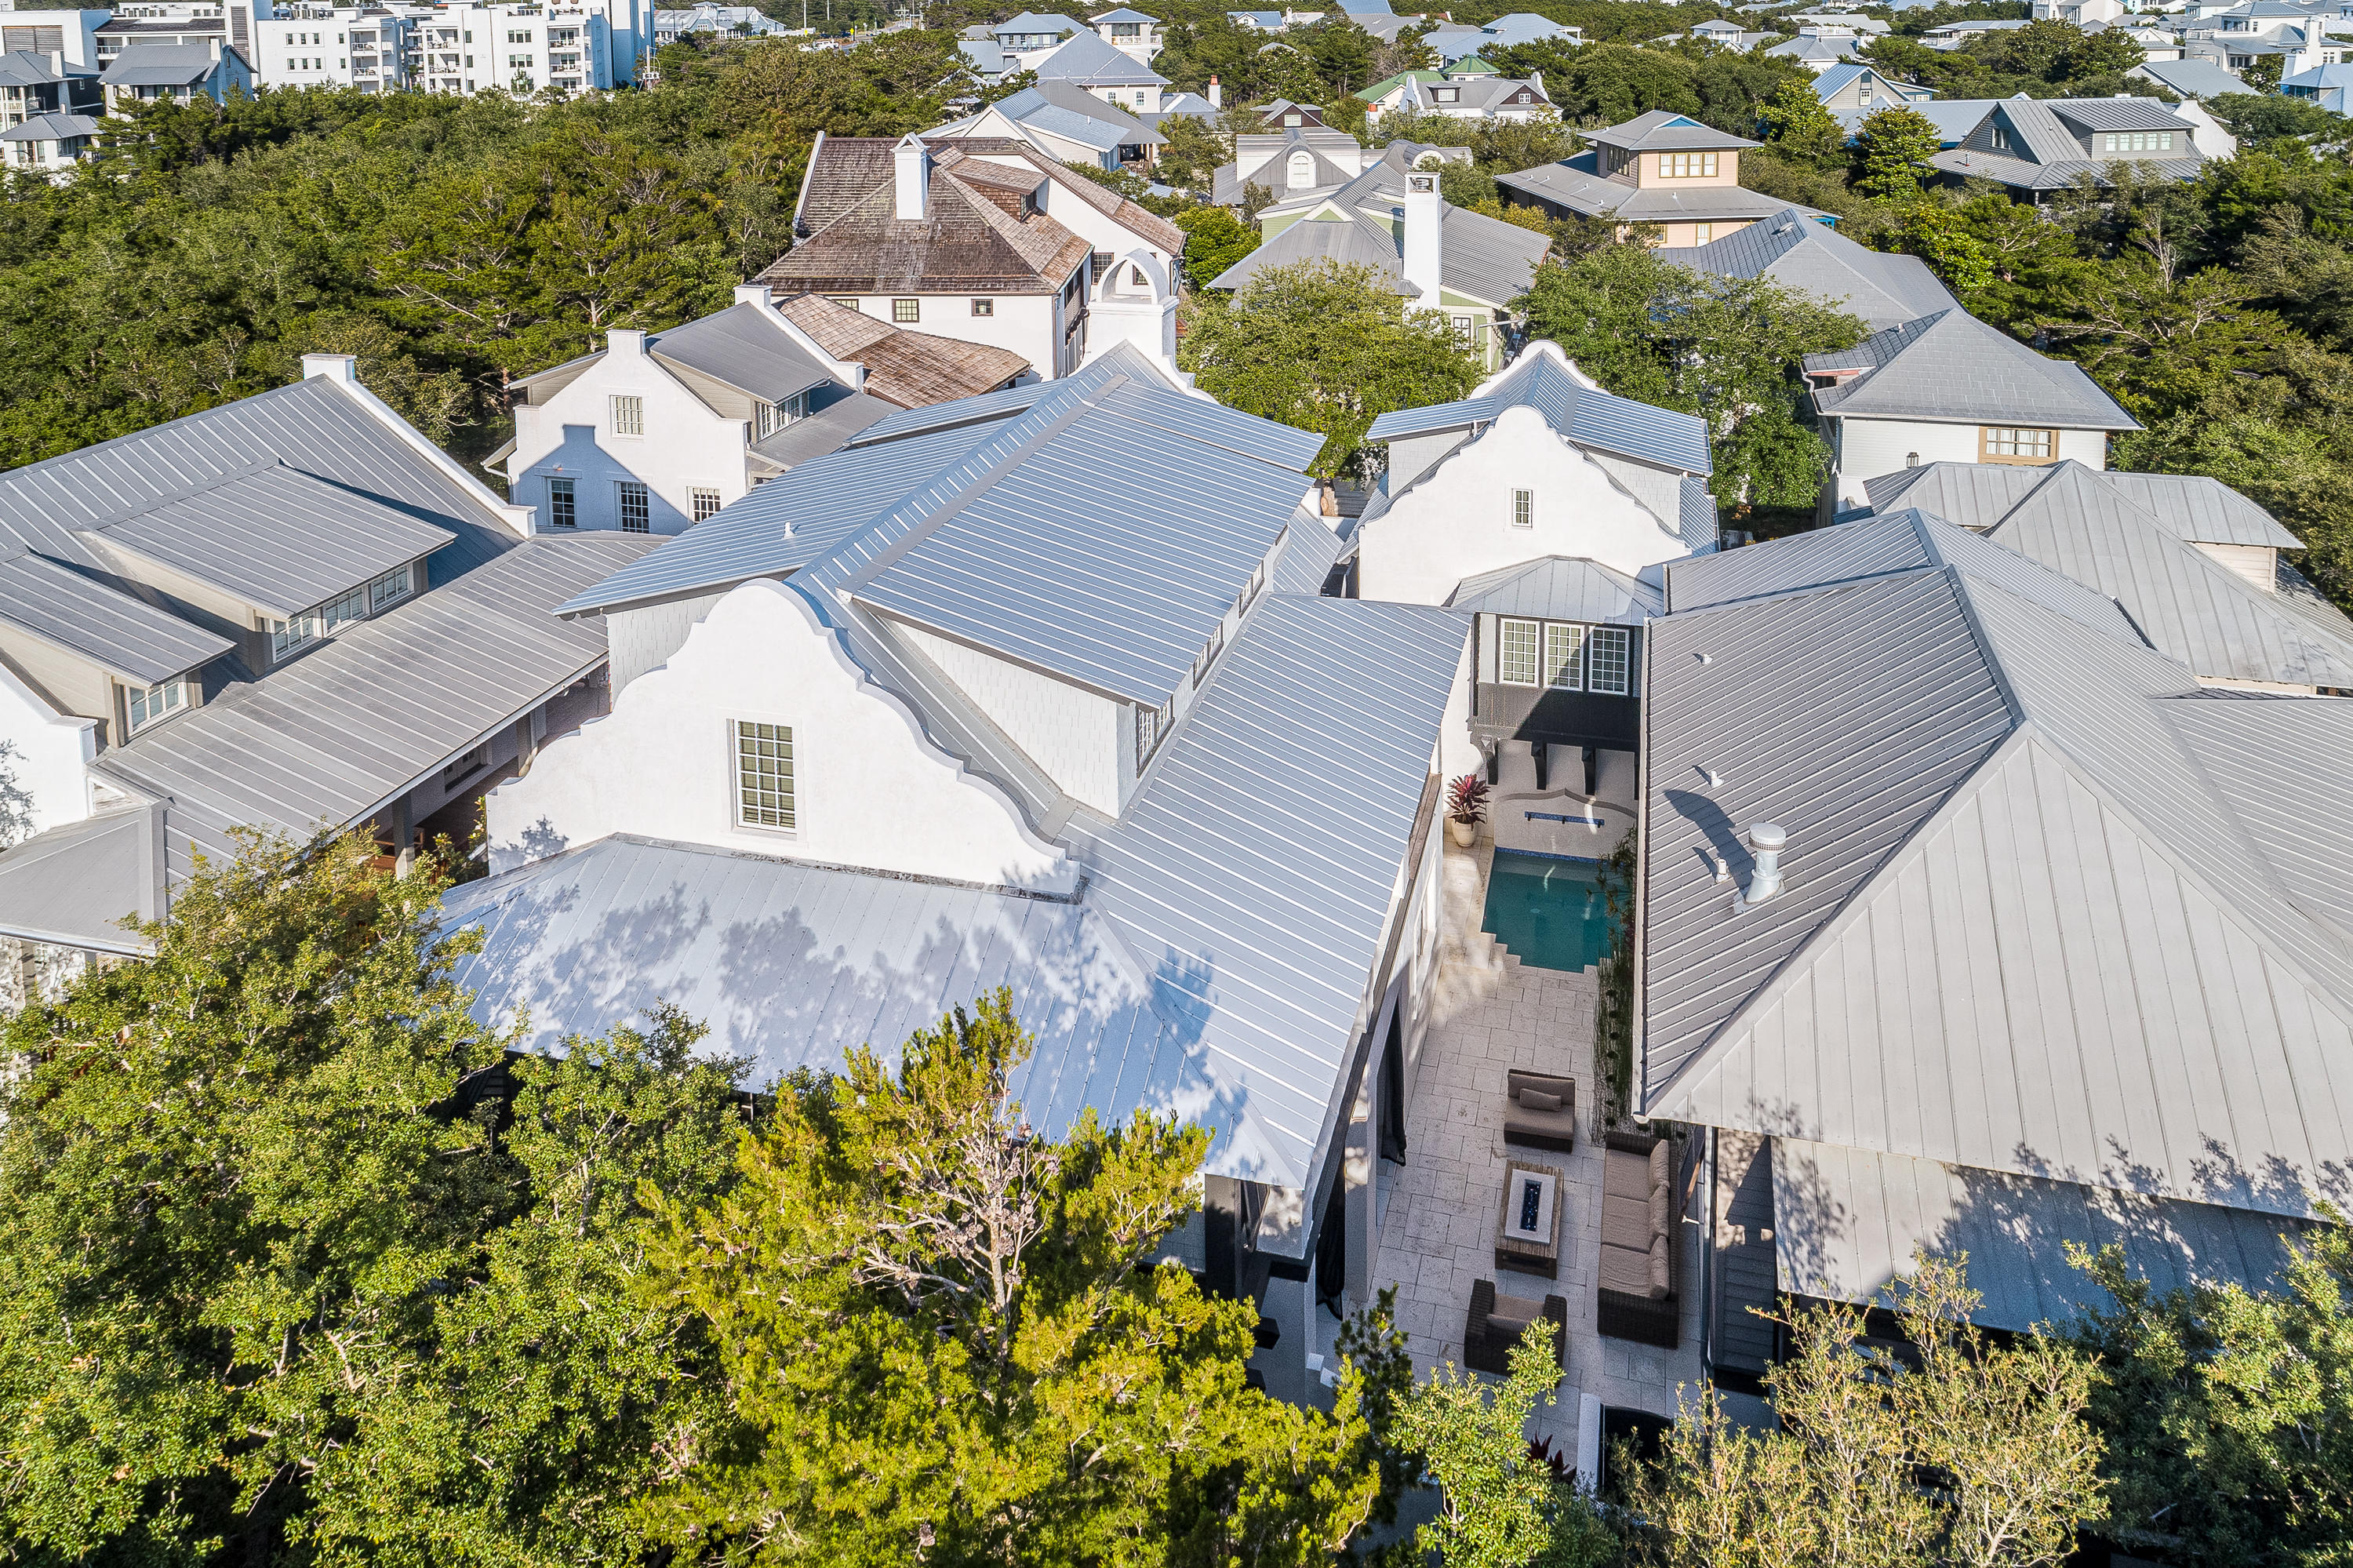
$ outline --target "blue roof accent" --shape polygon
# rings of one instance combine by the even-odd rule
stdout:
[[[1367,440],[1387,440],[1485,424],[1512,406],[1536,408],[1555,431],[1570,441],[1696,474],[1712,473],[1705,422],[1698,416],[1661,408],[1583,386],[1556,357],[1532,348],[1482,396],[1443,404],[1387,412],[1377,418],[1367,433]]]

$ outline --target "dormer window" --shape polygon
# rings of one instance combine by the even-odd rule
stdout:
[[[1996,126],[1989,132],[1989,143],[1994,150],[2007,152],[2011,150],[2011,142],[2007,131]]]
[[[1173,723],[1174,695],[1157,708],[1147,708],[1138,705],[1135,711],[1135,768],[1139,777]]]
[[[2113,154],[2126,154],[2148,152],[2171,152],[2173,145],[2173,133],[2168,132],[2126,132],[2103,134],[2103,151]]]
[[[1440,87],[1433,90],[1433,101],[1444,103],[1459,102],[1461,90],[1451,87]]]
[[[129,733],[135,735],[173,713],[179,711],[188,705],[187,682],[184,679],[174,679],[141,690],[127,692],[127,715]]]

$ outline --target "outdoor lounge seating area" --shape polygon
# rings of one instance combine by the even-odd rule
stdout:
[[[1674,1141],[1666,1137],[1612,1130],[1606,1138],[1598,1294],[1598,1328],[1600,1334],[1673,1350],[1679,1342],[1680,1301],[1677,1287],[1679,1186]]]
[[[1503,1375],[1510,1373],[1510,1352],[1530,1324],[1543,1319],[1552,1322],[1556,1361],[1564,1372],[1567,1369],[1567,1304],[1564,1297],[1556,1293],[1537,1298],[1499,1294],[1493,1280],[1481,1279],[1474,1284],[1463,1339],[1463,1361],[1471,1370]]]
[[[1567,1153],[1574,1150],[1577,1106],[1575,1079],[1513,1068],[1507,1075],[1507,1098],[1504,1135],[1506,1142]]]

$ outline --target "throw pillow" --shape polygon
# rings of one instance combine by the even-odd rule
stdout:
[[[1662,1184],[1653,1187],[1650,1196],[1650,1216],[1651,1227],[1653,1236],[1671,1234],[1672,1217],[1672,1200],[1668,1188]]]
[[[1662,1137],[1650,1152],[1651,1182],[1654,1186],[1666,1183],[1671,1180],[1670,1155],[1671,1143]]]
[[[1651,1298],[1655,1300],[1663,1299],[1670,1292],[1671,1271],[1668,1252],[1669,1240],[1665,1235],[1655,1237],[1650,1252]]]
[[[1561,1107],[1562,1100],[1560,1095],[1524,1087],[1519,1094],[1520,1102],[1524,1107],[1533,1110],[1550,1112],[1557,1111]]]

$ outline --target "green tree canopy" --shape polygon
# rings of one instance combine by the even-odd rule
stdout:
[[[672,1204],[655,1259],[657,1287],[703,1319],[721,1354],[733,1421],[696,1436],[678,1479],[648,1507],[660,1531],[680,1544],[749,1561],[854,1565],[945,1563],[1306,1564],[1328,1561],[1366,1516],[1378,1486],[1352,1382],[1335,1418],[1268,1398],[1244,1385],[1255,1313],[1249,1304],[1205,1297],[1181,1267],[1151,1266],[1153,1248],[1187,1213],[1208,1135],[1145,1115],[1106,1129],[1088,1111],[1065,1138],[1048,1139],[1027,1124],[1007,1085],[1031,1048],[1002,992],[907,1041],[894,1071],[861,1047],[839,1078],[797,1077],[782,1088],[772,1122],[742,1149],[738,1183],[716,1208]]]
[[[1178,357],[1203,390],[1229,406],[1326,436],[1310,472],[1324,477],[1362,472],[1367,461],[1363,435],[1381,412],[1460,398],[1479,379],[1482,369],[1440,312],[1409,308],[1372,268],[1314,260],[1262,269],[1229,298],[1205,293],[1191,303]]]
[[[1822,165],[1842,161],[1846,132],[1819,98],[1810,79],[1792,77],[1782,81],[1772,99],[1759,109],[1758,118],[1767,136],[1787,154]]]
[[[1915,109],[1898,104],[1878,110],[1863,118],[1855,133],[1852,152],[1854,185],[1870,195],[1894,199],[1917,198],[1923,177],[1931,171],[1929,161],[1943,145],[1936,125]]]
[[[1529,336],[1552,340],[1608,391],[1701,416],[1708,422],[1714,447],[1714,492],[1722,505],[1812,506],[1827,470],[1827,450],[1799,418],[1804,395],[1797,367],[1805,354],[1851,346],[1866,334],[1863,323],[1807,295],[1763,280],[1729,279],[1695,271],[1640,243],[1607,245],[1569,260],[1545,262],[1523,304]]]
[[[1187,236],[1183,260],[1187,277],[1193,288],[1199,291],[1241,259],[1256,249],[1261,241],[1259,228],[1237,217],[1229,208],[1202,206],[1177,214],[1171,221]]]
[[[706,1366],[685,1316],[631,1298],[649,1220],[635,1195],[642,1180],[691,1201],[724,1184],[740,1113],[729,1064],[696,1064],[681,1021],[575,1045],[565,1061],[502,1063],[501,1041],[478,1029],[448,972],[469,942],[435,932],[430,871],[396,882],[368,868],[374,847],[350,840],[304,846],[256,839],[235,864],[205,866],[177,890],[169,921],[145,928],[155,956],[84,975],[57,1004],[29,1008],[5,1027],[12,1064],[0,1139],[0,1519],[13,1542],[45,1560],[206,1564],[301,1559],[421,1564],[549,1564],[634,1558],[647,1547],[628,1499],[654,1484],[663,1433],[709,1418]]]

